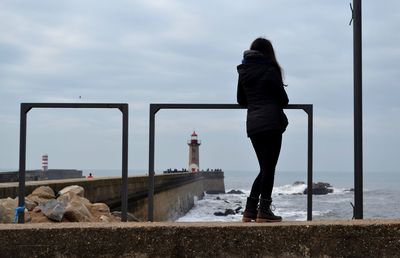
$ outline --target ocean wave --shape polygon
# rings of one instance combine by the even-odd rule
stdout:
[[[287,195],[302,194],[307,187],[307,185],[305,184],[295,184],[289,185],[290,184],[286,185],[274,187],[273,192],[273,194],[278,195]]]

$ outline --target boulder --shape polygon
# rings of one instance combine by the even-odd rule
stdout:
[[[116,217],[110,214],[111,215],[101,215],[99,219],[100,222],[119,222],[121,221],[119,217]]]
[[[226,209],[225,212],[221,212],[219,211],[214,213],[215,216],[224,216],[231,215],[235,215],[237,212],[232,209]],[[240,210],[239,208],[238,211]]]
[[[3,223],[12,223],[14,222],[15,212],[16,207],[17,209],[18,203],[15,199],[9,198],[5,198],[7,199],[0,199],[0,222]]]
[[[329,193],[333,193],[333,189],[330,187],[332,187],[329,183],[319,182],[317,183],[313,183],[312,188],[312,194],[315,195],[325,195]],[[308,192],[308,188],[306,188],[303,192],[303,194],[307,194]]]
[[[214,212],[214,215],[217,216],[226,216],[224,212],[217,211],[219,212]]]
[[[110,208],[106,205],[108,204],[102,203],[93,203],[95,204],[91,204],[90,207],[91,210],[99,213],[103,213],[110,214]]]
[[[37,188],[31,193],[31,195],[36,196],[43,199],[55,199],[55,194],[53,190],[48,186],[41,186]]]
[[[74,199],[69,202],[68,203],[66,207],[64,216],[70,221],[73,222],[88,222],[92,221],[92,215],[84,203],[80,201],[81,200],[77,198],[75,199]]]
[[[243,208],[240,206],[235,209],[235,213],[239,213],[239,211]]]
[[[128,212],[127,215],[127,221],[132,222],[140,222],[140,220],[132,214]],[[112,214],[113,216],[118,218],[121,219],[121,211],[115,211],[111,212],[111,216]]]
[[[226,193],[229,194],[243,194],[245,193],[239,190],[232,190]]]
[[[57,199],[57,200],[62,201],[67,205],[70,202],[75,201],[80,202],[88,206],[92,205],[91,204],[89,200],[76,194],[75,192],[71,191],[70,191],[60,195]]]
[[[226,209],[225,211],[225,215],[235,215],[236,213],[234,210],[230,209]]]
[[[51,199],[42,198],[35,195],[29,194],[31,195],[28,195],[25,199],[36,204],[37,205],[43,205],[49,201]]]
[[[55,199],[55,195],[53,190],[50,187],[46,186],[41,186],[37,188],[24,199],[26,200],[30,203],[35,203],[38,205],[43,205],[52,199]]]
[[[51,199],[53,200],[50,200],[46,203],[44,205],[40,205],[39,207],[44,215],[51,220],[61,222],[66,211],[66,207],[64,202],[55,199]]]
[[[103,215],[101,215],[99,219],[100,222],[111,222],[111,218],[107,216]]]
[[[84,197],[84,188],[80,186],[76,185],[72,185],[70,186],[64,187],[63,189],[58,192],[58,196],[60,196],[70,192],[72,192],[81,197]]]
[[[32,201],[29,199],[25,197],[25,207],[26,207],[28,211],[32,211],[35,207],[37,207],[38,204],[36,202]]]

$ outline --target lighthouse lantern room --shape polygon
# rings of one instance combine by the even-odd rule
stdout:
[[[199,147],[201,144],[202,143],[198,140],[198,136],[195,131],[194,131],[191,136],[191,138],[188,142],[189,148],[189,168],[188,170],[192,172],[198,172],[199,170]]]

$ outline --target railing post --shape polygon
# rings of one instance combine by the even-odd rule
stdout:
[[[154,216],[154,180],[155,170],[154,166],[155,158],[155,115],[157,111],[154,104],[150,104],[149,121],[149,167],[148,196],[148,221],[153,221],[154,219],[153,214]]]
[[[127,104],[120,108],[123,116],[122,127],[122,181],[121,204],[121,219],[122,223],[127,221],[128,203],[128,128],[129,122],[128,124],[129,111],[128,106]]]
[[[353,0],[354,9],[353,10],[353,17],[354,21],[353,23],[354,65],[354,167],[355,173],[354,172],[355,197],[355,202],[354,219],[363,219],[363,155],[362,132],[362,19],[361,0]]]
[[[313,173],[313,107],[314,106],[310,105],[309,106],[306,112],[307,112],[308,116],[308,144],[307,151],[308,155],[307,162],[307,182],[308,186],[307,197],[307,220],[310,221],[312,220],[312,195]]]
[[[29,110],[24,103],[21,103],[20,116],[20,135],[19,158],[19,184],[18,207],[24,207],[25,205],[25,183],[26,161],[26,140],[27,118],[27,113]],[[24,223],[24,210],[22,210],[22,214],[19,209],[17,209],[18,215],[18,223]]]

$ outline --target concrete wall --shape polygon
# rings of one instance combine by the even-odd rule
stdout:
[[[45,171],[39,170],[27,170],[25,174],[26,181],[36,181],[41,180],[42,175],[45,179],[51,180],[58,179],[80,178],[84,177],[82,176],[82,172],[81,170],[69,169],[49,169]],[[0,175],[0,182],[18,182],[19,178],[19,172],[15,171],[11,172],[1,172]]]
[[[155,176],[154,217],[154,221],[160,221],[173,220],[183,215],[193,207],[194,197],[202,198],[204,192],[211,190],[214,192],[225,192],[223,172],[200,172],[198,173],[188,173],[164,174]],[[120,177],[107,177],[103,178],[58,180],[34,181],[26,182],[26,196],[36,188],[41,185],[48,185],[56,192],[69,185],[81,185],[85,190],[85,197],[92,202],[102,202],[106,203],[114,210],[119,210],[121,203],[121,187],[122,181]],[[147,209],[148,177],[146,176],[128,177],[128,210],[141,220],[147,220]],[[18,195],[18,183],[4,183],[0,185],[0,198],[15,197]]]
[[[400,220],[384,221],[365,221],[289,222],[275,223],[162,223],[75,223],[49,224],[22,224],[16,225],[6,224],[0,225],[0,257],[154,257],[287,257],[400,257]]]

